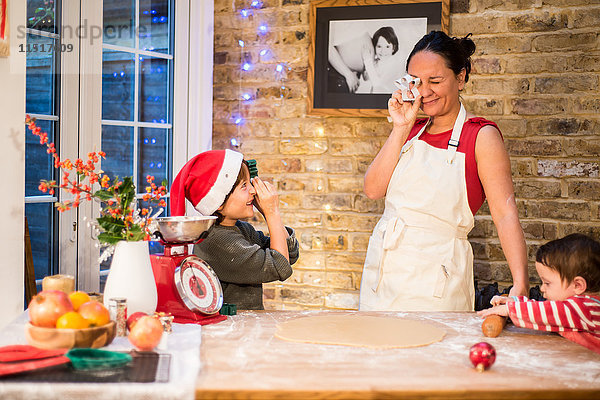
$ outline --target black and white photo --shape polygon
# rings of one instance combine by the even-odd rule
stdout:
[[[319,115],[354,115],[377,116],[385,115],[386,102],[392,92],[397,89],[393,82],[406,74],[406,60],[415,43],[430,30],[447,30],[448,20],[443,18],[443,10],[448,8],[448,0],[431,2],[373,1],[348,1],[330,0],[311,3],[311,36],[313,40],[310,54],[309,89],[309,113]]]

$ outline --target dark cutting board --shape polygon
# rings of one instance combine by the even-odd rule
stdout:
[[[123,367],[104,370],[77,370],[72,367],[70,363],[55,366],[8,376],[0,378],[0,382],[49,382],[82,383],[149,382],[168,382],[171,357],[169,354],[150,352],[140,352],[132,351],[128,353],[132,356],[132,362]]]

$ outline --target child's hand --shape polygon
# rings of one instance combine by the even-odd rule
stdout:
[[[279,213],[279,203],[277,191],[271,183],[263,181],[259,177],[255,177],[250,181],[255,189],[256,193],[254,201],[256,207],[266,218],[274,214]]]
[[[508,297],[504,296],[499,296],[495,295],[490,301],[490,304],[493,306],[501,305],[502,304],[506,304],[507,300],[508,302]]]
[[[490,315],[498,315],[506,317],[508,316],[508,307],[505,303],[500,305],[494,306],[494,307],[482,310],[477,312],[477,314],[483,318],[484,318]]]

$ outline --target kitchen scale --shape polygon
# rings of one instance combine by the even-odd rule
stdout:
[[[226,315],[220,315],[219,311],[223,304],[223,291],[217,276],[209,265],[203,260],[192,254],[188,254],[188,245],[198,243],[203,240],[209,228],[215,223],[216,217],[212,216],[180,216],[176,217],[164,217],[155,219],[156,229],[154,235],[160,238],[160,242],[164,247],[164,253],[150,255],[152,267],[158,294],[157,312],[170,313],[174,318],[174,322],[181,323],[193,323],[202,325],[219,322],[226,319]],[[181,254],[173,250],[182,248]]]

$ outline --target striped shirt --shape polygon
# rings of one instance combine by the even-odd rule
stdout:
[[[567,339],[584,346],[600,354],[600,297],[589,295],[579,295],[570,297],[563,301],[540,301],[530,300],[525,297],[512,297],[513,301],[507,302],[509,316],[514,324],[521,327],[550,332],[556,332]]]

